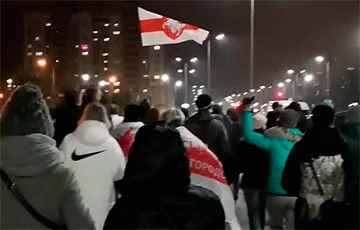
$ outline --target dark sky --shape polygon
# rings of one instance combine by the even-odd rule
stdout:
[[[256,1],[255,8],[255,51],[254,74],[254,86],[258,88],[262,84],[273,84],[286,78],[286,70],[290,68],[299,69],[306,68],[316,72],[320,67],[312,60],[316,55],[326,53],[341,60],[342,65],[359,66],[359,37],[360,33],[359,20],[359,1],[291,1]],[[233,93],[242,92],[249,89],[250,41],[250,1],[142,1],[129,4],[142,6],[148,10],[209,30],[213,36],[219,33],[227,34],[226,40],[220,42],[213,39],[212,52],[212,94],[216,99]],[[1,51],[3,76],[10,70],[16,69],[22,64],[23,48],[23,15],[25,11],[42,11],[49,12],[58,20],[65,19],[74,12],[81,11],[92,11],[118,13],[117,2],[86,1],[78,2],[14,2],[2,1],[1,10],[2,44]],[[200,62],[191,66],[198,70],[189,82],[199,84],[206,79],[206,44],[201,46],[192,41],[180,44],[165,46],[169,59],[178,56],[189,58],[193,56],[200,57]],[[170,75],[180,78],[174,71],[179,67],[177,63],[170,63],[167,67]]]

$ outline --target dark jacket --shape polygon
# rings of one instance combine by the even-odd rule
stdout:
[[[271,128],[275,126],[276,126],[276,122],[280,115],[280,112],[278,111],[272,111],[268,113],[267,116],[267,120],[268,118],[266,125],[267,129]]]
[[[199,110],[196,114],[190,117],[185,123],[186,128],[201,140],[212,150],[222,163],[224,168],[225,174],[228,180],[229,181],[233,181],[234,176],[231,167],[231,163],[233,158],[231,150],[227,132],[224,125],[221,120],[214,119],[208,110]]]
[[[328,128],[321,130],[312,129],[308,131],[302,139],[298,142],[295,145],[291,151],[286,163],[282,178],[282,186],[284,190],[286,190],[289,195],[295,196],[299,196],[300,185],[302,176],[301,174],[300,165],[308,161],[306,155],[308,149],[316,159],[319,155],[326,156],[334,156],[340,153],[344,161],[343,165],[345,176],[346,183],[351,180],[353,176],[352,169],[352,160],[348,148],[343,140],[340,135],[337,129],[328,127]]]
[[[55,125],[54,123],[55,131],[54,138],[56,141],[58,146],[59,145],[60,145],[65,136],[73,132],[74,132],[77,127],[77,123],[82,115],[83,112],[82,112],[81,108],[74,103],[75,104],[68,104],[60,106],[53,110],[51,114],[53,119],[55,119]]]
[[[188,160],[186,155],[186,151],[181,138],[177,130],[162,122],[158,122],[141,127],[137,133],[136,137],[129,154],[129,158],[124,177],[120,187],[118,187],[122,195],[110,212],[105,223],[104,229],[177,229],[184,228],[188,229],[203,228],[209,228],[224,229],[225,221],[225,214],[219,199],[212,191],[199,187],[190,187],[190,173]]]

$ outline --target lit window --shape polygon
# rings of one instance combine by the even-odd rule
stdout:
[[[36,52],[35,54],[36,56],[40,56],[43,55],[43,52]]]
[[[109,69],[106,67],[104,67],[104,71],[107,71]]]
[[[47,44],[46,48],[50,48],[49,44],[48,46]]]
[[[108,56],[108,53],[103,53],[102,56]]]
[[[28,52],[27,55],[28,56],[32,56],[32,52]]]
[[[86,56],[90,53],[86,51],[87,52],[82,52],[82,56]]]
[[[40,39],[40,37],[35,37],[35,41],[39,41]]]
[[[75,45],[75,48],[79,48],[79,45]]]
[[[75,77],[79,77],[79,74],[74,74]]]
[[[108,60],[104,60],[104,63],[108,63]]]
[[[93,34],[98,34],[98,31],[93,31]]]
[[[109,26],[109,23],[105,23],[104,26],[107,27]]]
[[[119,93],[120,91],[120,89],[116,89],[115,88],[114,93]]]
[[[120,86],[120,81],[116,82],[115,81],[114,86]]]
[[[119,24],[120,23],[115,23],[114,26],[118,26]]]
[[[113,31],[113,35],[119,35],[120,33],[120,31]]]
[[[28,44],[30,45],[27,45],[27,48],[32,48],[32,44]]]
[[[104,42],[106,42],[110,40],[109,36],[108,38],[107,36],[105,39],[104,37]]]
[[[51,22],[50,24],[49,22],[45,24],[47,27],[51,26]]]
[[[93,38],[93,41],[98,41],[98,38]]]

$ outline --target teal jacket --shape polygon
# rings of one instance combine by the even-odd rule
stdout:
[[[252,120],[252,112],[245,112],[243,115],[243,136],[245,140],[249,143],[261,148],[268,150],[270,153],[270,169],[267,188],[266,191],[268,194],[277,195],[286,195],[286,191],[282,188],[281,183],[281,179],[286,163],[286,162],[291,150],[296,142],[300,140],[302,135],[300,130],[293,128],[287,130],[277,127],[275,127],[267,131],[268,135],[272,137],[270,138],[260,134],[253,131]]]

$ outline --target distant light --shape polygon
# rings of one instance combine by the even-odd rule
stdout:
[[[108,60],[105,60],[102,62],[107,63],[108,63]]]
[[[305,70],[301,70],[300,73],[305,73],[307,71]]]
[[[188,103],[185,103],[180,106],[183,108],[188,109],[190,106]]]
[[[256,113],[260,110],[257,109],[254,109],[253,112]]]
[[[57,59],[56,62],[57,63],[60,61]]]
[[[144,78],[147,78],[149,76],[147,75],[143,75]]]
[[[345,87],[346,86],[342,86],[341,89],[344,89]]]
[[[193,89],[197,88],[197,85],[193,85],[192,87]]]
[[[120,31],[113,31],[113,35],[120,35]]]
[[[40,37],[35,37],[35,41],[39,41],[40,39]]]
[[[105,85],[105,81],[103,80],[99,82],[99,85],[102,87],[106,86]]]
[[[98,76],[98,74],[95,74],[94,77],[97,78]]]
[[[110,82],[107,82],[106,80],[105,85],[110,85]]]
[[[114,83],[114,86],[120,86],[120,81],[118,81]]]
[[[304,80],[307,82],[308,82],[312,81],[313,77],[313,75],[309,74],[305,76]]]
[[[251,106],[255,107],[259,105],[259,103],[257,102],[255,103]]]
[[[86,56],[90,53],[86,51],[87,52],[82,52],[82,56]]]
[[[280,97],[284,96],[283,95],[283,92],[278,92],[277,96],[278,95]]]
[[[199,59],[196,57],[195,57],[191,59],[190,58],[190,62],[194,63],[195,62]]]
[[[98,41],[98,38],[93,38],[93,41]]]
[[[289,83],[293,80],[290,79],[286,79],[286,82]]]
[[[79,48],[79,45],[75,45],[75,48]]]
[[[163,74],[165,75],[161,75],[163,76],[161,77],[162,81],[166,82],[169,81],[169,76],[167,74]]]
[[[354,71],[356,69],[353,67],[349,67],[348,66],[347,71]]]
[[[269,86],[268,89],[271,89],[272,87],[273,86]]]
[[[238,94],[237,97],[240,97],[241,95],[242,94]]]
[[[104,67],[103,70],[106,71],[109,69],[106,67]]]
[[[8,88],[11,88],[13,86],[11,85],[7,85]]]
[[[358,102],[355,102],[348,105],[348,107],[351,107],[359,105],[358,104]]]
[[[265,89],[267,87],[263,86],[260,86],[260,89]]]
[[[226,36],[224,34],[220,34],[215,37],[217,40],[221,40]]]
[[[195,69],[192,69],[188,72],[192,74],[193,73],[195,73]]]
[[[182,73],[183,71],[183,69],[178,69],[177,71],[178,73]]]
[[[50,46],[48,45],[46,45],[46,48],[50,48]]]
[[[36,52],[35,54],[36,56],[40,56],[43,55],[43,52]]]
[[[32,44],[28,44],[30,45],[27,45],[27,48],[32,48]]]
[[[50,24],[49,22],[44,25],[48,27],[51,26],[51,22]]]
[[[219,106],[223,105],[223,102],[219,102],[218,105],[221,105]]]
[[[111,83],[115,83],[117,80],[116,76],[111,76],[109,79],[109,80]]]
[[[279,82],[278,87],[284,87],[284,83],[280,83]]]
[[[89,51],[89,45],[87,44],[81,44],[80,46],[80,50],[83,51]]]
[[[108,56],[108,53],[103,53],[102,56]]]
[[[205,86],[203,85],[201,85],[200,88],[201,89],[205,88]]]
[[[157,80],[159,80],[161,78],[160,75],[154,75],[154,79]]]
[[[11,79],[7,79],[7,83],[10,84],[14,83],[13,82],[13,80]]]
[[[261,92],[261,89],[258,89],[257,92]]]
[[[154,50],[160,50],[162,48],[158,45],[156,45],[155,47],[154,45]]]
[[[27,55],[28,56],[32,56],[32,52],[28,52]]]
[[[0,93],[0,97],[1,99],[5,97],[4,96],[3,93]]]
[[[255,89],[251,89],[250,91],[251,93],[255,92]]]
[[[94,30],[96,31],[93,31],[93,34],[98,34],[98,31]]]
[[[235,97],[236,95],[237,94],[232,94],[231,97]]]
[[[179,57],[177,57],[174,59],[178,62],[182,61],[183,60]]]
[[[111,24],[108,23],[105,23],[104,26],[107,27]]]
[[[119,24],[120,23],[115,23],[114,26],[118,26]]]
[[[177,87],[181,87],[183,83],[181,82],[183,81],[176,81],[175,86]]]
[[[144,94],[145,93],[149,91],[146,89],[143,90]]]
[[[323,72],[318,72],[315,74],[319,75],[323,75]]]
[[[90,79],[90,75],[88,74],[82,74],[81,76],[84,81],[88,81]]]
[[[247,95],[249,93],[245,92],[244,91],[243,95]]]
[[[109,36],[108,38],[107,36],[105,39],[104,37],[104,42],[106,42],[110,40]]]
[[[319,62],[320,62],[324,61],[324,57],[320,56],[318,56],[314,59]]]
[[[290,69],[286,72],[289,74],[293,74],[294,72],[294,70]]]
[[[117,94],[120,93],[120,89],[115,89],[113,92]]]

